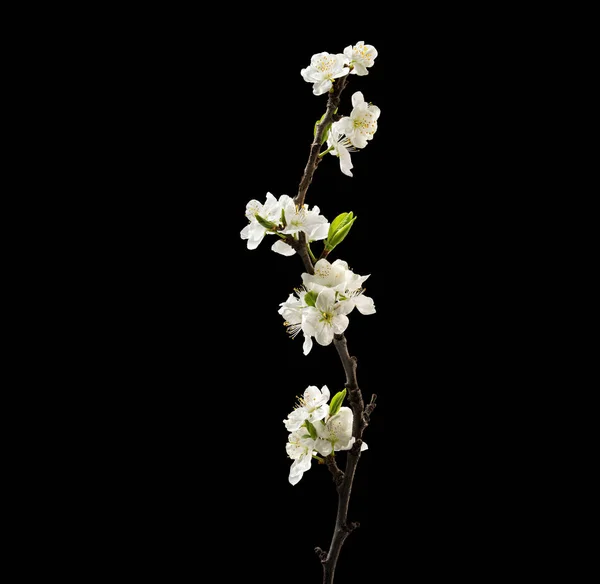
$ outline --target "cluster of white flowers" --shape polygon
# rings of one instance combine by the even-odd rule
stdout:
[[[279,314],[284,318],[284,324],[293,338],[302,330],[304,337],[303,351],[306,356],[313,347],[313,336],[320,345],[328,345],[333,341],[334,335],[343,333],[349,325],[348,314],[355,308],[365,316],[376,312],[373,299],[364,295],[363,284],[369,276],[361,276],[354,273],[345,261],[339,259],[331,263],[324,258],[315,263],[314,274],[302,273],[303,287],[290,294],[287,300],[280,304]]]
[[[266,202],[262,204],[256,200],[251,200],[246,207],[246,216],[250,223],[244,227],[240,234],[242,239],[247,240],[248,249],[256,249],[266,234],[277,234],[297,236],[299,232],[304,232],[309,242],[327,238],[330,224],[324,216],[320,215],[320,207],[314,206],[311,210],[306,204],[299,208],[295,203],[292,198],[287,195],[283,195],[277,200],[271,193],[267,193]],[[272,245],[272,250],[284,256],[291,256],[297,252],[281,239]]]
[[[301,70],[301,74],[304,80],[313,84],[313,94],[320,95],[326,93],[332,89],[334,80],[350,73],[363,76],[368,74],[367,68],[372,66],[377,55],[376,49],[370,45],[365,45],[363,41],[359,41],[356,45],[345,47],[343,54],[331,54],[324,52],[313,55],[309,66]]]
[[[315,386],[309,386],[299,400],[297,406],[284,421],[286,429],[290,432],[286,446],[286,452],[293,461],[289,475],[289,482],[293,485],[298,483],[306,471],[310,469],[313,458],[319,455],[327,456],[333,452],[349,450],[356,440],[352,435],[353,415],[351,408],[341,406],[346,392],[340,392],[328,403],[330,396],[329,390],[326,385],[320,390]],[[368,449],[367,445],[363,442],[361,446],[361,451]]]
[[[362,92],[356,92],[352,97],[353,110],[350,116],[342,118],[332,124],[328,131],[327,138],[328,152],[340,159],[340,166],[342,173],[351,177],[353,165],[349,153],[366,147],[377,129],[377,121],[380,115],[380,109],[376,106],[365,102]],[[372,66],[377,55],[376,49],[371,45],[366,45],[361,41],[355,45],[346,47],[343,53],[334,55],[324,52],[313,55],[310,66],[301,70],[301,74],[305,81],[313,83],[313,93],[317,96],[332,90],[335,79],[351,73],[361,76],[368,74],[367,68]]]

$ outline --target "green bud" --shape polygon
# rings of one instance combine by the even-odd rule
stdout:
[[[316,305],[316,301],[318,294],[317,292],[313,291],[308,291],[304,297],[305,301],[308,306],[315,307]]]
[[[260,215],[256,214],[255,216],[259,224],[267,229],[275,230],[278,226],[276,224],[261,217]]]
[[[335,218],[330,225],[328,235],[328,239],[331,239],[336,232],[347,223],[347,221],[352,219],[354,213],[351,212],[347,213],[342,213]]]
[[[318,435],[316,429],[312,423],[308,420],[306,420],[304,424],[308,431],[312,439],[317,439]]]
[[[353,224],[356,219],[356,216],[349,222],[345,226],[338,230],[331,240],[328,240],[327,244],[328,248],[333,249],[338,245],[345,239],[349,232]]]
[[[342,390],[344,391],[339,392],[331,399],[329,415],[333,416],[338,413],[341,407],[346,395],[346,389]]]

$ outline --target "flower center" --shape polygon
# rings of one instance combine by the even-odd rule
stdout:
[[[332,321],[334,316],[333,313],[325,312],[321,312],[321,322],[324,322],[330,326],[332,325]]]

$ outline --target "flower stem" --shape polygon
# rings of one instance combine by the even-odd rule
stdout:
[[[310,244],[307,240],[306,246],[313,263],[314,265],[317,261],[317,260],[311,249]]]
[[[318,156],[320,158],[321,158],[326,154],[330,152],[335,147],[331,146],[326,150],[321,152]]]

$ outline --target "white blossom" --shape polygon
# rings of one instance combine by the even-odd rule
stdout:
[[[374,63],[374,60],[378,54],[376,49],[371,45],[365,45],[363,41],[359,41],[355,46],[349,46],[344,49],[344,54],[348,59],[352,74],[363,76],[368,74],[367,68],[371,67]]]
[[[257,219],[257,215],[263,219],[274,223],[278,222],[281,214],[281,203],[268,191],[266,198],[266,202],[263,204],[256,200],[249,201],[246,207],[246,216],[250,222],[241,232],[241,239],[248,240],[247,247],[251,250],[256,249],[264,237],[267,232],[267,228],[260,224]]]
[[[378,107],[364,101],[363,92],[355,92],[352,97],[352,101],[353,109],[349,117],[345,117],[338,121],[339,131],[344,132],[352,145],[357,148],[363,148],[367,146],[368,141],[372,139],[377,129],[377,121],[381,113]]]
[[[304,355],[308,355],[313,345],[312,337],[304,331],[302,327],[305,309],[309,306],[303,301],[306,294],[306,290],[297,290],[298,296],[290,294],[287,300],[280,304],[280,308],[278,312],[284,319],[284,324],[287,328],[287,331],[290,335],[293,338],[302,331],[304,336],[303,351]]]
[[[293,485],[297,484],[302,479],[303,473],[309,470],[311,466],[312,458],[314,451],[315,440],[311,438],[305,427],[300,429],[289,434],[286,446],[286,451],[288,455],[293,461],[290,469],[289,478],[289,482]]]
[[[301,74],[304,80],[313,84],[313,95],[320,95],[329,91],[332,87],[334,79],[345,76],[351,70],[347,67],[348,59],[344,54],[330,54],[326,52],[322,52],[312,56],[309,67],[302,69]]]
[[[314,274],[303,273],[302,278],[305,289],[311,291],[320,292],[325,289],[331,289],[339,292],[337,301],[348,302],[352,307],[348,313],[355,307],[363,315],[373,314],[376,312],[373,299],[364,295],[363,284],[371,275],[361,276],[349,269],[347,262],[340,259],[336,260],[331,264],[327,259],[319,259],[314,267]]]
[[[350,152],[356,151],[356,148],[354,147],[341,129],[339,122],[335,122],[331,126],[327,140],[328,149],[330,154],[338,157],[340,162],[340,168],[343,174],[352,177],[353,175],[351,171],[353,164],[351,160]]]
[[[356,439],[352,436],[353,422],[353,413],[351,409],[347,407],[341,407],[339,411],[333,416],[327,419],[325,424],[316,424],[315,428],[318,436],[314,445],[314,449],[321,455],[326,456],[335,451],[350,450]],[[361,451],[367,450],[368,446],[363,442],[361,446]]]
[[[297,234],[302,231],[307,235],[307,241],[315,241],[327,238],[330,224],[324,216],[320,214],[320,210],[318,206],[314,206],[311,210],[307,204],[298,207],[292,199],[288,197],[288,199],[282,207],[284,213],[286,224],[285,228],[280,231],[284,234]]]
[[[302,329],[307,334],[315,338],[318,343],[325,346],[330,344],[333,340],[334,334],[342,334],[346,329],[349,323],[347,315],[354,307],[350,302],[336,302],[336,293],[333,289],[326,288],[319,293],[316,299],[315,307],[310,306],[303,311]]]
[[[305,391],[302,397],[298,399],[298,404],[294,411],[290,413],[284,422],[285,426],[288,431],[297,431],[304,423],[307,420],[313,424],[327,416],[329,412],[328,402],[330,395],[329,389],[325,386],[320,390],[315,386],[309,386]]]

